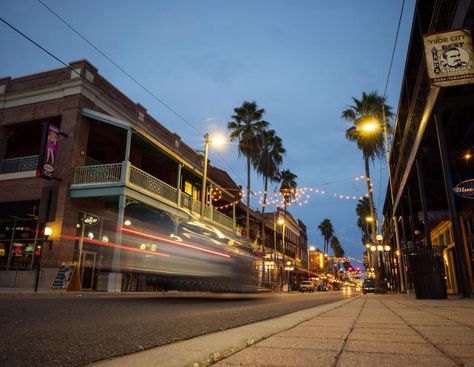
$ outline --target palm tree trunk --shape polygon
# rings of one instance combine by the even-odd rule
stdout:
[[[269,178],[265,176],[264,179],[264,193],[262,209],[262,214],[266,213],[265,212],[267,196],[268,179]],[[264,249],[265,247],[266,234],[265,231],[265,222],[263,216],[262,217],[261,234],[261,238]]]
[[[372,238],[371,242],[373,246],[376,246],[376,220],[371,182],[370,175],[369,162],[369,158],[365,156],[364,162],[365,160],[365,172],[368,191],[370,207],[370,213],[372,218],[371,225]],[[381,289],[381,282],[380,275],[378,267],[378,253],[374,251],[373,265],[375,273],[376,287],[377,291]]]
[[[250,225],[249,227],[250,219],[250,179],[251,181],[250,174],[250,168],[251,166],[250,157],[247,157],[247,196],[246,205],[247,205],[246,212],[246,229],[247,237],[250,238]]]
[[[262,208],[262,215],[265,212],[267,197],[268,178],[266,175],[264,178],[264,192]]]

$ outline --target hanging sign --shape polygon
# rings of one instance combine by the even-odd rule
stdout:
[[[424,42],[424,47],[428,73],[431,84],[442,87],[474,83],[474,54],[470,30],[463,29],[448,32],[436,33],[423,36]]]
[[[457,185],[453,190],[454,192],[460,196],[470,199],[474,199],[474,179],[470,179],[462,182]]]
[[[58,145],[60,130],[55,126],[49,123],[44,123],[43,126],[41,147],[40,151],[38,164],[37,169],[36,176],[41,177],[50,178],[48,179],[54,178],[55,165],[57,160],[58,149]]]

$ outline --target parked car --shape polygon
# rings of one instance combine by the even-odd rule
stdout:
[[[362,293],[365,294],[371,292],[375,293],[376,288],[375,283],[375,279],[365,279],[362,286]]]
[[[306,281],[302,281],[300,285],[300,292],[306,292],[304,291],[310,292],[314,292],[315,287],[313,282],[308,280]]]
[[[318,285],[317,290],[320,291],[327,291],[328,289],[326,285]]]

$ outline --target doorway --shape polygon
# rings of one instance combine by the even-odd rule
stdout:
[[[81,262],[82,266],[81,267],[81,271],[82,289],[87,290],[91,290],[95,287],[96,269],[96,263],[97,253],[89,251],[83,251]]]

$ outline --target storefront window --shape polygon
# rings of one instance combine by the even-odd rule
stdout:
[[[22,270],[31,269],[35,263],[35,257],[38,257],[42,242],[42,237],[35,236],[37,223],[35,219],[23,218],[11,218],[9,219],[4,219],[0,221],[0,269],[17,270]]]

